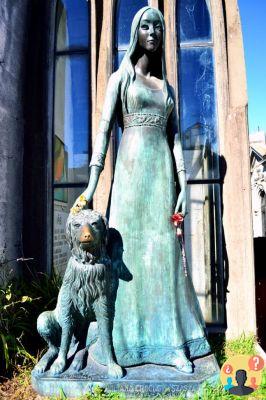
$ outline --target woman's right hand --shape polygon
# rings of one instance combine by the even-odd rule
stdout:
[[[87,198],[87,194],[86,189],[75,201],[71,209],[70,208],[70,213],[74,215],[79,213],[82,209],[87,208],[89,201]]]

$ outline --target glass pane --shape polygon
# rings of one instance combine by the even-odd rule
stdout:
[[[206,0],[179,0],[178,3],[177,12],[179,13],[177,20],[179,24],[177,31],[179,34],[180,42],[199,41],[211,41],[211,26],[210,15],[208,7]]]
[[[115,128],[115,145],[114,150],[116,156],[118,149],[122,136],[122,130],[116,121]],[[117,51],[115,61],[115,69],[119,69],[118,68],[120,65],[126,52],[127,51],[119,50],[121,51]]]
[[[214,185],[198,185],[194,184],[188,186],[188,198],[189,212],[185,219],[185,245],[188,264],[191,270],[194,286],[204,315],[205,321],[212,323],[224,323],[223,295],[223,278],[222,247],[220,197],[220,187],[218,184]]]
[[[129,43],[130,39],[130,35],[131,25],[133,18],[137,11],[141,8],[148,5],[148,1],[142,0],[120,0],[117,5],[116,30],[116,43],[117,47],[126,47]]]
[[[55,270],[61,274],[63,274],[65,270],[70,253],[69,247],[66,241],[65,234],[66,222],[68,217],[69,211],[77,197],[84,191],[84,188],[55,188],[54,191],[54,216],[53,249],[53,263]]]
[[[118,65],[117,63],[117,68],[119,67],[123,59],[126,52],[127,51],[120,51],[122,50],[118,51],[117,61]]]
[[[89,2],[85,0],[58,0],[57,17],[57,31],[56,33],[57,37],[56,49],[59,51],[76,48],[84,47],[88,47],[89,37]]]
[[[90,108],[89,95],[89,68],[87,56],[77,55],[73,56],[61,56],[57,58],[56,66],[55,87],[54,131],[54,177],[55,183],[62,182],[88,182],[88,157],[90,132],[89,117]]]
[[[211,48],[193,48],[189,49],[183,49],[180,51],[179,64],[179,74],[180,112],[181,129],[185,161],[188,175],[188,179],[205,179],[218,178],[217,130],[216,121],[216,99],[214,79],[214,75],[213,56]]]

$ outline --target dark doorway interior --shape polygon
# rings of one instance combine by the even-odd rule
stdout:
[[[254,241],[255,263],[256,292],[256,309],[257,319],[258,333],[258,337],[260,344],[265,352],[266,348],[266,287],[266,237],[261,238],[255,238]]]

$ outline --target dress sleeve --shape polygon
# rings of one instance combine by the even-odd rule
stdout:
[[[117,71],[110,76],[107,87],[105,99],[103,107],[101,120],[99,125],[99,129],[96,138],[93,152],[89,166],[98,166],[101,170],[104,168],[104,164],[109,142],[110,138],[110,134],[112,129],[116,114],[116,110],[119,97],[120,85],[120,80]]]
[[[172,138],[173,146],[173,152],[175,160],[176,168],[177,173],[181,171],[185,171],[185,166],[183,154],[181,136],[179,127],[175,101],[173,98],[174,103],[173,110],[172,110],[168,120],[168,130]]]

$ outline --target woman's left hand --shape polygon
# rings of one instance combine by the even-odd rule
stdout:
[[[182,189],[179,194],[177,202],[175,209],[175,213],[177,213],[181,212],[184,217],[185,217],[186,213],[186,190],[184,189]]]

